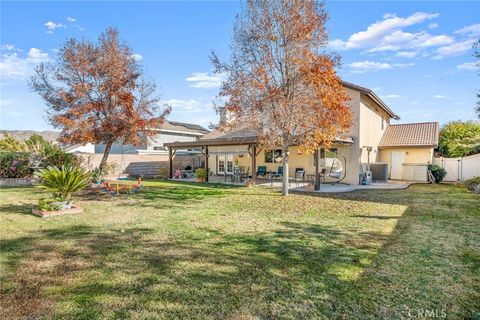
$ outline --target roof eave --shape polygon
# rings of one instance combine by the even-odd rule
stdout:
[[[398,120],[401,118],[396,114],[373,92],[373,90],[363,87],[344,81],[342,81],[342,85],[353,90],[358,91],[366,95],[373,100],[383,108],[392,119]]]

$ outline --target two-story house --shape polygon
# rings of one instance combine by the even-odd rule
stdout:
[[[294,177],[297,171],[303,171],[306,177],[316,177],[318,173],[322,174],[326,182],[339,181],[350,184],[362,184],[367,172],[373,171],[373,180],[399,179],[404,180],[427,181],[427,165],[432,163],[433,149],[437,147],[439,126],[437,122],[405,124],[389,124],[392,119],[401,119],[372,90],[343,81],[343,85],[351,99],[348,103],[353,113],[353,122],[349,132],[336,139],[329,150],[320,149],[314,154],[304,154],[295,146],[291,146],[289,160],[289,176]],[[256,176],[260,168],[268,174],[281,172],[282,160],[280,150],[264,150],[258,144],[255,134],[244,132],[235,132],[227,134],[212,132],[193,142],[177,142],[164,144],[171,149],[171,155],[177,150],[189,148],[202,148],[208,160],[205,163],[210,175],[232,175],[236,166],[240,167],[251,176]]]

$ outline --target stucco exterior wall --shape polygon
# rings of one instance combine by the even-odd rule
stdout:
[[[346,157],[346,172],[347,174],[343,182],[351,184],[358,184],[358,175],[360,170],[361,140],[360,142],[361,118],[361,96],[360,92],[346,88],[347,93],[351,99],[348,103],[352,112],[352,125],[350,131],[346,134],[353,139],[353,144],[337,147],[338,151]]]
[[[247,169],[251,175],[252,171],[252,160],[250,156],[247,152],[247,146],[227,146],[223,147],[209,147],[209,171],[215,174],[218,172],[217,163],[217,155],[232,154],[233,156],[234,165],[242,166]],[[296,147],[291,147],[289,159],[289,177],[294,177],[297,168],[303,168],[306,174],[315,174],[314,154],[301,153]],[[342,162],[343,170],[346,170],[346,177],[342,182],[358,184],[358,168],[359,164],[358,160],[352,159],[351,156],[353,152],[351,146],[347,145],[333,145],[332,148],[336,148],[338,152],[345,156],[346,164],[341,156],[339,159]],[[258,166],[265,166],[269,172],[278,172],[278,168],[283,165],[281,162],[275,163],[265,163],[265,150],[263,149],[258,151],[256,159],[256,167],[253,171],[257,172]],[[327,166],[327,174],[330,170],[330,162]],[[329,181],[328,176],[326,181]],[[332,181],[336,179],[329,179]]]
[[[380,150],[380,161],[383,162],[388,163],[388,173],[390,178],[391,170],[391,157],[392,151],[399,151],[404,153],[404,161],[402,167],[402,180],[420,181],[425,182],[427,181],[427,170],[428,164],[431,164],[433,160],[433,148],[387,148]]]
[[[378,146],[383,135],[389,123],[390,118],[386,112],[375,104],[372,100],[367,97],[362,95],[360,103],[360,137],[359,141],[360,145],[360,161],[364,164],[368,162],[368,153],[364,146],[369,146],[373,148],[370,154],[370,163],[378,162],[380,158],[379,153]]]
[[[433,159],[433,148],[384,148],[380,150],[380,162],[385,162],[391,164],[391,151],[404,151],[404,162],[410,164],[418,163],[419,164],[431,164]]]

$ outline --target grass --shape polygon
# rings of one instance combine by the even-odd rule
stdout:
[[[480,198],[454,185],[416,185],[401,191],[366,191],[344,194],[316,196],[297,194],[284,198],[275,190],[153,181],[138,195],[114,197],[107,195],[84,194],[76,200],[86,211],[78,215],[38,218],[28,213],[38,198],[44,196],[38,187],[0,188],[0,226],[1,252],[0,318],[61,319],[175,319],[259,319],[404,318],[432,312],[451,318],[480,319]]]

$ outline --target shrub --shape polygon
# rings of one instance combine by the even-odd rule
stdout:
[[[46,148],[43,152],[43,163],[44,167],[48,167],[52,166],[58,167],[67,166],[76,167],[80,166],[81,162],[81,158],[74,154],[66,152],[57,146],[51,146]]]
[[[0,151],[5,152],[24,152],[26,149],[26,145],[12,136],[4,132],[3,137],[3,139],[0,139]]]
[[[205,180],[206,176],[207,178],[207,174],[206,170],[202,168],[199,168],[195,170],[195,175],[197,179],[201,180]]]
[[[437,183],[441,182],[446,175],[447,173],[445,169],[437,165],[430,165],[429,168],[431,171],[435,179],[436,184]]]
[[[160,167],[159,174],[162,179],[167,179],[169,176],[169,172],[168,168],[164,167],[162,167],[161,169]]]
[[[473,192],[480,193],[480,177],[478,177],[464,181],[464,183],[463,183],[466,189]]]
[[[92,177],[92,182],[97,183],[105,179],[104,178],[104,177],[109,175],[115,173],[117,166],[117,164],[113,162],[106,162],[103,169],[100,169],[100,167],[95,168],[91,171]]]
[[[71,199],[71,194],[84,188],[90,184],[91,180],[91,173],[82,168],[70,166],[64,166],[60,169],[56,167],[50,167],[41,170],[35,174],[41,179],[40,182],[42,186],[52,191],[54,196],[62,201],[67,201]]]
[[[62,207],[61,205],[57,203],[59,200],[54,198],[41,198],[43,199],[39,199],[38,204],[39,209],[43,211],[57,211],[61,209]]]
[[[5,178],[24,178],[32,176],[33,171],[30,167],[29,162],[29,153],[4,152],[0,152],[0,177]]]

